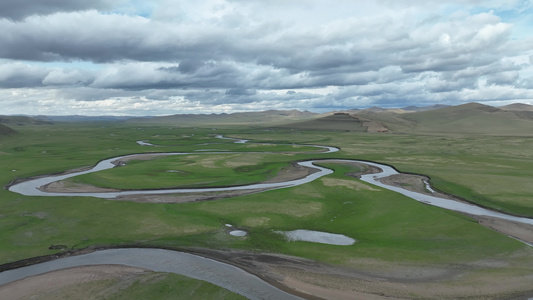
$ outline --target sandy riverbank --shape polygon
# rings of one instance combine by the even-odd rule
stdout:
[[[506,258],[498,258],[453,265],[404,263],[392,264],[388,262],[363,258],[354,260],[344,266],[329,265],[305,259],[283,255],[253,253],[235,250],[192,249],[192,251],[201,255],[230,263],[259,276],[287,291],[298,292],[307,299],[411,299],[415,298],[430,299],[455,299],[459,298],[478,299],[512,299],[533,293],[532,279],[528,276],[516,275],[508,275],[492,276],[488,270],[510,264]],[[531,255],[530,249],[525,249],[512,254],[517,257]]]
[[[105,293],[110,293],[114,290],[126,287],[135,281],[139,275],[147,273],[151,271],[140,268],[118,265],[99,265],[97,266],[87,266],[64,269],[30,277],[1,286],[0,287],[0,299],[94,299],[105,296]]]
[[[242,190],[233,190],[213,192],[204,192],[180,194],[145,194],[123,196],[119,196],[114,200],[123,201],[128,201],[150,203],[182,203],[198,201],[206,201],[233,197],[261,192],[267,189],[246,189]],[[69,192],[84,193],[117,192],[118,190],[103,188],[90,185],[63,181],[56,181],[41,187],[40,190],[50,193],[65,193]],[[291,165],[281,170],[276,176],[261,183],[279,183],[303,178],[318,171],[317,169],[309,168],[301,166],[293,162]],[[124,163],[132,159],[138,159],[136,155],[126,159],[122,159],[115,163]],[[150,159],[154,156],[138,156],[144,159]]]

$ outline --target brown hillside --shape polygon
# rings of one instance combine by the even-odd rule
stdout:
[[[280,124],[313,118],[316,114],[306,111],[302,112],[297,110],[286,111],[272,110],[256,112],[244,112],[228,114],[224,113],[218,114],[182,114],[156,117],[134,118],[126,121],[130,123],[144,123],[165,124],[170,123],[178,125],[210,126],[225,125],[257,125]]]
[[[300,121],[277,126],[283,128],[287,128],[301,130],[313,130],[336,131],[354,131],[361,132],[366,131],[366,127],[363,126],[363,121],[346,112],[336,112],[323,117],[302,121]]]
[[[532,111],[533,113],[533,105],[531,105],[520,103],[515,103],[513,104],[512,104],[500,107],[499,108],[503,110],[514,111]]]
[[[0,123],[5,124],[9,126],[14,126],[35,125],[50,125],[54,123],[48,121],[37,119],[31,117],[25,116],[0,116]]]
[[[477,103],[468,103],[466,104],[429,111],[417,112],[401,115],[400,117],[413,123],[409,128],[403,128],[407,132],[428,133],[479,134],[488,135],[505,135],[528,136],[533,135],[533,118],[529,117],[528,112],[519,112],[503,110],[498,108]]]
[[[7,126],[0,124],[0,137],[10,135],[17,134],[18,132]]]

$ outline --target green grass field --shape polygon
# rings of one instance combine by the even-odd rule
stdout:
[[[202,281],[175,274],[170,274],[150,274],[141,276],[129,286],[125,289],[123,288],[111,295],[107,295],[103,298],[112,300],[127,299],[148,299],[205,300],[211,299],[216,300],[220,299],[227,300],[243,300],[247,298],[231,292],[215,285]],[[114,284],[119,285],[113,282],[108,285]],[[147,281],[152,284],[146,284]]]
[[[481,226],[472,219],[457,213],[422,204],[398,194],[368,185],[344,174],[353,170],[342,165],[328,164],[337,172],[306,185],[214,201],[174,204],[156,204],[106,200],[88,197],[32,197],[15,194],[4,189],[0,191],[0,264],[59,251],[47,249],[52,245],[63,245],[75,249],[96,245],[114,245],[137,244],[145,246],[231,248],[293,255],[346,266],[358,266],[357,260],[364,259],[401,263],[447,265],[467,263],[474,260],[507,259],[509,266],[492,272],[524,272],[533,260],[532,256],[514,255],[528,247],[515,240]],[[21,134],[0,137],[0,181],[4,186],[14,179],[54,173],[95,164],[101,159],[127,154],[147,152],[192,152],[199,149],[222,149],[232,151],[249,151],[244,154],[227,153],[219,154],[200,153],[145,161],[132,161],[123,167],[72,179],[81,182],[126,189],[210,185],[236,185],[268,179],[292,161],[316,158],[346,158],[372,160],[393,165],[401,171],[428,175],[438,189],[493,208],[520,215],[533,216],[533,192],[528,183],[533,176],[533,140],[519,137],[461,136],[435,136],[341,132],[301,131],[281,129],[267,131],[261,128],[235,128],[231,129],[185,128],[114,123],[39,125],[16,128]],[[304,242],[288,242],[272,231],[306,229],[343,234],[358,240],[353,246],[336,246]],[[340,146],[341,152],[328,154],[295,152],[317,151],[309,147],[295,147],[292,143]],[[224,226],[227,222],[249,231],[248,238],[236,238],[225,233]],[[254,140],[252,144],[235,144],[230,140],[215,139],[215,133]],[[139,146],[136,140],[144,140],[162,147]],[[260,143],[283,143],[279,146]]]

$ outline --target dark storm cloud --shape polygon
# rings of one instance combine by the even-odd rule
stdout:
[[[177,65],[172,66],[168,67],[162,67],[158,69],[162,71],[172,72],[176,72],[186,74],[194,74],[202,67],[207,65],[202,61],[186,59],[186,60],[182,61]],[[209,63],[208,62],[207,67],[213,67],[214,63]]]
[[[257,91],[253,89],[234,88],[226,90],[225,95],[238,96],[249,96],[257,94]]]
[[[34,87],[38,87],[42,86],[42,78],[37,74],[14,74],[7,77],[1,78],[0,83],[0,88],[21,88]]]
[[[142,61],[148,60],[169,59],[169,47],[176,47],[175,51],[179,54],[179,46],[172,41],[163,42],[152,37],[150,33],[150,21],[144,18],[115,15],[102,15],[93,10],[88,12],[60,13],[45,17],[30,17],[21,22],[13,22],[6,20],[0,20],[0,43],[5,46],[0,49],[0,56],[4,58],[43,61],[63,61],[84,60],[98,62],[114,61],[131,59]]]
[[[194,73],[183,73],[178,66],[172,64],[167,66],[163,66],[159,63],[132,63],[115,65],[98,73],[94,81],[90,86],[97,88],[106,88],[132,90],[189,88],[197,89],[216,88],[247,88],[248,85],[252,85],[251,80],[247,78],[249,72],[246,66],[238,65],[233,62],[208,62],[196,65],[200,67],[193,72],[190,67],[186,71]]]
[[[32,15],[45,15],[60,12],[64,12],[94,9],[101,9],[110,7],[110,1],[102,0],[22,0],[2,0],[0,3],[0,18],[4,18],[12,20],[19,20]]]
[[[0,87],[5,88],[14,88],[35,87],[39,87],[43,85],[42,82],[44,78],[48,75],[48,71],[40,68],[34,67],[28,65],[17,63],[9,64],[0,65]]]
[[[181,73],[190,74],[195,73],[198,69],[204,65],[204,63],[200,61],[190,60],[186,60],[179,63],[178,69]]]
[[[194,60],[185,60],[180,62],[178,66],[162,67],[157,68],[156,71],[161,71],[161,73],[166,73],[166,77],[176,81],[178,80],[185,85],[192,87],[203,87],[207,88],[214,87],[218,87],[239,86],[238,82],[242,82],[248,71],[244,70],[244,66],[238,64],[232,61],[208,61],[206,62]]]

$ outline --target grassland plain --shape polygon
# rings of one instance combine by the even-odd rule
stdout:
[[[0,264],[61,251],[48,249],[52,245],[63,245],[69,249],[78,249],[94,245],[127,245],[158,246],[179,248],[200,247],[286,254],[373,272],[394,272],[400,266],[422,266],[437,269],[449,269],[453,266],[466,266],[468,282],[481,291],[477,296],[483,296],[484,277],[515,279],[530,275],[533,267],[533,256],[530,249],[519,242],[477,224],[474,220],[460,214],[421,204],[398,194],[367,185],[332,184],[332,178],[335,182],[358,181],[343,174],[354,171],[350,167],[334,164],[328,164],[338,171],[327,177],[305,185],[216,201],[175,204],[159,204],[123,202],[85,197],[35,197],[23,196],[4,190],[0,191]],[[292,161],[314,158],[349,158],[373,160],[393,165],[402,171],[425,174],[431,177],[436,188],[484,205],[522,215],[533,216],[532,192],[525,183],[533,176],[533,141],[527,138],[475,136],[435,136],[282,130],[246,129],[176,128],[169,125],[150,126],[115,123],[83,124],[25,126],[16,129],[21,134],[0,138],[0,182],[5,185],[15,178],[24,178],[90,166],[104,158],[143,152],[190,152],[201,149],[280,151],[284,154],[250,153],[237,157],[233,154],[179,156],[131,164],[125,174],[115,174],[111,184],[123,185],[126,181],[119,176],[156,173],[164,173],[161,183],[169,184],[168,170],[180,170],[193,175],[192,180],[177,185],[190,185],[212,170],[214,184],[229,185],[266,179]],[[358,242],[351,246],[338,246],[299,242],[287,242],[274,230],[309,229],[343,234],[355,238]],[[239,145],[230,140],[215,139],[215,134],[252,139],[257,142],[334,145],[341,148],[340,152],[329,154],[309,153],[303,154],[287,153],[293,146]],[[224,233],[227,223],[250,232],[246,238],[237,238]],[[449,277],[442,283],[451,289],[465,283]],[[136,140],[144,140],[163,147],[138,146]],[[425,297],[423,293],[414,292],[404,297]],[[504,293],[529,291],[525,286]],[[144,186],[155,184],[158,180],[142,182]],[[457,295],[443,293],[432,296]],[[135,179],[136,187],[143,180]]]

